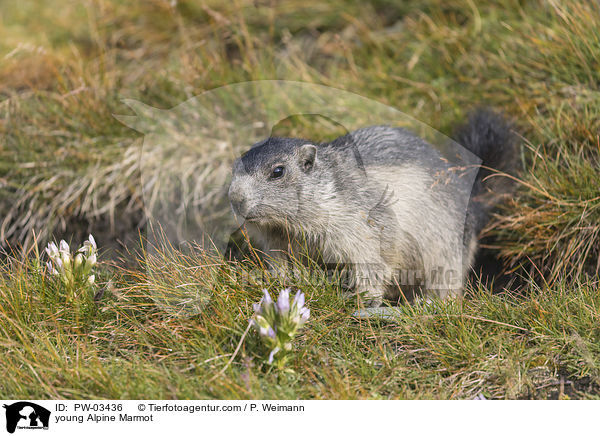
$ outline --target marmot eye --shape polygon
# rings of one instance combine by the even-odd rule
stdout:
[[[272,171],[270,178],[275,179],[277,179],[283,176],[285,172],[285,167],[283,166],[276,166]]]

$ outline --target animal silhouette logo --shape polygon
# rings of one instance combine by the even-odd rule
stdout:
[[[395,143],[412,144],[402,163],[423,160],[421,170],[433,176],[437,169],[446,176],[448,168],[456,168],[456,176],[431,180],[453,194],[454,212],[450,213],[439,201],[435,205],[443,216],[451,215],[453,222],[465,222],[473,183],[481,160],[467,149],[429,126],[394,108],[347,91],[316,84],[281,80],[261,80],[233,84],[209,90],[169,109],[154,108],[141,102],[129,99],[122,101],[135,114],[115,115],[116,119],[144,135],[141,150],[135,146],[127,159],[140,175],[142,198],[148,219],[146,236],[150,259],[161,259],[161,247],[201,248],[205,252],[237,259],[246,257],[251,235],[245,234],[234,214],[228,197],[234,157],[242,156],[251,144],[259,144],[269,138],[309,138],[311,144],[329,143],[335,138],[344,138],[343,145],[349,154],[340,156],[340,165],[356,164],[353,181],[362,175],[367,179],[366,168],[371,165],[374,174],[383,180],[388,173],[375,169],[389,167],[392,160],[398,161],[403,153],[385,152],[369,163],[359,150],[358,143],[376,142],[391,151]],[[421,241],[413,236],[425,234],[423,223],[411,218],[413,209],[402,210],[404,218],[412,227],[394,226],[408,234],[402,247],[398,247],[398,237],[392,237],[388,223],[399,206],[393,201],[400,193],[391,186],[385,193],[374,192],[372,201],[382,200],[373,207],[367,206],[368,220],[375,247],[379,236],[382,256],[373,248],[374,258],[407,259],[406,250],[415,252],[413,266],[402,268],[401,273],[430,285],[425,272],[438,267],[429,263],[441,257],[445,266],[452,261],[452,270],[462,272],[463,246],[460,225],[451,233],[457,242],[446,239],[444,247],[450,247],[442,255],[437,246],[425,260]],[[165,294],[159,282],[151,287],[155,301],[165,309],[179,315],[191,316],[202,312],[212,297],[211,291],[202,290],[191,297],[187,288]],[[316,190],[302,184],[297,184],[288,197],[281,201],[290,215],[294,208],[311,208]],[[254,243],[259,252],[273,251],[276,256],[288,247],[284,232],[275,245]],[[333,209],[319,215],[321,229],[338,226]],[[394,270],[380,268],[368,276],[397,276]],[[377,141],[367,134],[366,126],[376,127]],[[435,289],[448,289],[447,281],[435,280]],[[409,189],[408,198],[418,203],[423,200]],[[345,185],[336,176],[335,195]],[[337,258],[333,265],[362,262],[355,259],[340,263]],[[160,269],[160,263],[149,262],[147,268]],[[359,141],[348,132],[364,132]],[[160,270],[150,271],[152,277],[161,278]],[[285,217],[280,212],[274,216],[284,221]],[[425,160],[421,151],[430,151]],[[359,186],[370,185],[358,180]],[[465,177],[460,170],[469,170]],[[395,179],[388,182],[401,183]]]
[[[34,403],[22,401],[14,403],[11,405],[2,405],[6,410],[6,428],[9,433],[14,433],[17,428],[22,429],[48,429],[51,412],[45,408]]]

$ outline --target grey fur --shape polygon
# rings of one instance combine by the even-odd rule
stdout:
[[[297,256],[304,246],[309,256],[328,264],[347,266],[352,272],[352,287],[373,306],[380,305],[384,297],[397,298],[398,293],[416,289],[439,296],[461,295],[464,280],[473,262],[477,246],[477,236],[498,196],[487,191],[483,177],[475,177],[479,168],[453,166],[431,145],[404,129],[381,126],[374,126],[357,130],[328,143],[318,144],[298,138],[269,138],[255,145],[234,164],[229,196],[234,213],[240,219],[253,245],[274,259],[285,260],[289,254]],[[502,118],[488,111],[485,117],[474,117],[458,132],[471,139],[466,148],[484,155],[495,149],[495,156],[513,155],[510,127]],[[283,177],[272,178],[273,168],[285,167]],[[496,132],[506,135],[478,135],[472,132]],[[477,184],[471,196],[472,180]]]

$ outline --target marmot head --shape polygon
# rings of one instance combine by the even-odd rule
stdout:
[[[229,191],[229,198],[234,212],[238,219],[265,226],[302,226],[303,211],[314,210],[311,195],[320,180],[321,166],[317,154],[318,147],[309,141],[295,138],[275,138],[271,137],[254,145],[251,149],[235,162],[233,166],[231,185]]]

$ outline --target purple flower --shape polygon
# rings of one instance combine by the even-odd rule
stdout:
[[[87,257],[91,256],[95,254],[97,250],[97,246],[95,240],[91,234],[90,234],[88,238],[88,240],[84,241],[82,247],[78,248],[78,252],[84,253]]]
[[[290,288],[285,288],[287,289],[282,290],[278,298],[277,303],[277,308],[280,314],[284,314],[288,312],[290,307],[289,298],[289,294]]]
[[[96,242],[92,234],[90,234],[88,240],[91,245],[95,251],[97,248]]]
[[[59,244],[60,251],[64,253],[69,253],[70,255],[70,249],[68,244],[65,240],[61,240]]]
[[[279,366],[283,365],[292,349],[292,342],[297,332],[308,319],[311,311],[305,306],[305,297],[302,291],[297,291],[292,301],[290,301],[291,288],[287,288],[280,291],[275,303],[267,290],[263,289],[263,297],[260,302],[253,304],[254,314],[250,323],[258,332],[263,342],[271,351],[268,358],[269,365],[276,361]]]
[[[54,257],[58,255],[58,248],[54,242],[50,242],[45,250],[47,253],[49,257]]]
[[[69,285],[74,285],[79,279],[84,280],[91,285],[95,283],[95,275],[91,274],[91,270],[97,264],[97,256],[96,243],[92,235],[89,235],[88,240],[86,240],[81,248],[76,252],[72,254],[69,244],[64,240],[60,240],[58,245],[54,242],[50,242],[45,250],[51,261],[47,264],[49,272],[53,275],[59,275],[63,282]]]
[[[60,274],[58,272],[53,266],[51,261],[48,261],[46,264],[48,270],[50,274],[56,275]]]
[[[304,306],[305,301],[305,297],[303,293],[299,290],[298,290],[296,294],[294,299],[294,303],[295,307],[299,310],[300,309]]]
[[[310,315],[310,309],[304,307],[300,310],[300,314],[302,323],[305,323],[308,319]]]
[[[264,295],[263,300],[264,304],[268,305],[272,303],[273,302],[269,293],[267,290],[268,289],[263,289],[263,293]]]

